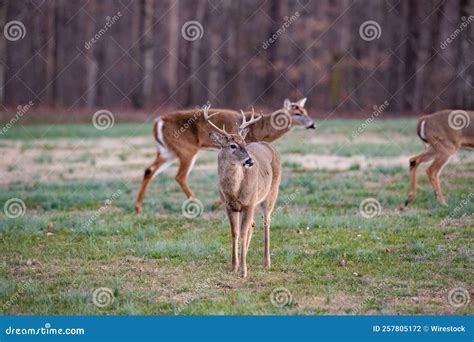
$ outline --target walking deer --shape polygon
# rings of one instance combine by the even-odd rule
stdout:
[[[180,111],[165,115],[155,120],[153,128],[155,138],[157,142],[157,153],[154,162],[146,168],[138,195],[135,204],[135,211],[140,214],[146,190],[151,180],[178,159],[179,167],[175,178],[188,198],[194,199],[194,195],[187,183],[187,179],[192,168],[199,150],[205,148],[217,149],[218,147],[209,138],[208,133],[211,127],[204,115],[204,108]],[[246,138],[248,142],[262,141],[271,142],[278,139],[288,132],[293,127],[298,126],[310,129],[316,129],[315,124],[305,109],[306,97],[296,102],[286,99],[282,108],[277,110],[269,115],[264,115],[256,124],[249,127],[249,131]],[[215,123],[220,126],[224,126],[232,133],[237,133],[242,118],[239,112],[222,109],[207,110],[208,116],[216,112],[220,112],[219,116],[215,118]],[[251,113],[249,112],[244,115],[250,118]],[[219,201],[216,201],[215,206],[219,205]]]
[[[281,177],[281,166],[279,154],[268,142],[254,142],[247,145],[245,139],[249,131],[249,127],[262,119],[262,116],[255,117],[253,113],[250,119],[246,121],[246,115],[242,112],[242,123],[239,128],[238,134],[230,134],[213,123],[208,121],[217,131],[209,133],[209,137],[220,149],[218,156],[219,195],[224,202],[231,229],[232,243],[232,269],[235,273],[239,270],[243,277],[247,277],[247,270],[246,257],[253,231],[253,219],[256,206],[260,205],[263,214],[264,236],[264,267],[270,267],[270,219],[277,198]],[[240,238],[240,269],[238,259],[238,242]]]
[[[474,148],[474,111],[467,112],[462,110],[444,110],[420,118],[417,125],[417,132],[419,137],[426,145],[425,151],[411,158],[409,162],[410,176],[410,189],[408,197],[405,203],[406,206],[413,201],[416,195],[416,172],[417,168],[421,163],[433,160],[426,172],[430,182],[433,188],[438,201],[441,205],[447,207],[448,205],[440,187],[439,174],[452,156],[460,149]]]

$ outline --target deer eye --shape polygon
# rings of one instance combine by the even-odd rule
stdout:
[[[237,147],[237,145],[235,144],[230,144],[230,148],[232,149],[236,149]]]
[[[292,105],[292,109],[297,109],[299,108],[295,105]]]

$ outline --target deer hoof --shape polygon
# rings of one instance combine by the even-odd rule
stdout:
[[[444,207],[448,207],[448,205],[446,201],[447,200],[441,199],[443,200],[439,200],[440,205]]]
[[[137,205],[136,204],[135,209],[136,214],[140,214],[142,210],[141,206]]]

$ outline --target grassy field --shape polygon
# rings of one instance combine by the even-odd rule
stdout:
[[[154,314],[166,315],[233,314],[473,314],[472,305],[451,305],[448,299],[449,291],[461,287],[473,293],[472,251],[474,232],[474,157],[472,152],[461,152],[442,173],[442,183],[450,208],[439,207],[424,173],[425,166],[420,168],[418,197],[409,208],[401,208],[408,190],[407,157],[424,149],[415,132],[415,119],[374,121],[357,137],[351,133],[363,124],[363,120],[328,120],[320,123],[317,131],[293,131],[275,144],[282,155],[284,170],[278,203],[271,230],[272,269],[263,269],[263,240],[260,216],[249,253],[249,276],[245,280],[230,272],[230,233],[223,209],[212,210],[212,204],[217,196],[215,152],[202,152],[190,177],[190,185],[203,204],[203,214],[195,218],[186,218],[182,212],[184,195],[174,180],[176,165],[154,179],[145,200],[143,215],[133,213],[134,200],[145,165],[151,162],[155,148],[148,124],[118,123],[103,132],[90,125],[14,126],[0,140],[0,203],[3,209],[8,199],[17,198],[24,202],[26,211],[16,218],[0,213],[0,310],[5,314]],[[380,203],[380,213],[370,219],[358,208],[369,197]],[[104,288],[106,300],[103,307],[93,300],[97,288]],[[275,301],[278,290],[284,294]]]

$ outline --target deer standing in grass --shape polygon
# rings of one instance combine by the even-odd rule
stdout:
[[[208,110],[206,116],[203,108],[191,110],[181,111],[165,115],[155,120],[153,128],[155,138],[157,142],[157,154],[152,164],[145,169],[142,183],[135,204],[135,211],[140,214],[146,190],[151,180],[177,160],[179,161],[179,167],[175,178],[189,199],[194,199],[194,195],[187,183],[187,179],[192,168],[199,150],[205,148],[217,149],[218,147],[209,138],[208,133],[212,128],[207,121],[207,115],[217,112],[221,113],[215,120],[215,124],[221,127],[225,125],[229,132],[236,134],[242,118],[239,112],[222,109],[216,109]],[[277,110],[269,115],[265,115],[255,124],[250,127],[246,138],[248,142],[264,141],[271,142],[280,138],[296,126],[304,127],[308,129],[315,129],[315,125],[305,109],[306,97],[296,102],[286,99],[282,108]],[[246,113],[246,118],[250,117],[251,113]],[[216,201],[215,206],[219,205],[220,201]]]
[[[417,125],[417,132],[419,137],[427,146],[424,152],[410,158],[410,191],[405,206],[413,201],[416,195],[416,172],[417,168],[421,163],[433,160],[426,172],[430,182],[433,188],[438,201],[441,205],[447,207],[448,205],[440,187],[439,174],[452,156],[460,149],[465,149],[474,148],[474,111],[450,110],[444,110],[420,118]]]
[[[220,147],[218,159],[219,194],[225,206],[231,229],[232,241],[232,270],[235,272],[239,271],[243,277],[247,277],[247,270],[246,257],[253,231],[253,220],[255,209],[259,204],[263,214],[264,236],[264,267],[270,267],[270,219],[277,198],[281,177],[281,166],[279,154],[268,142],[254,142],[247,145],[245,139],[251,125],[262,119],[262,115],[256,118],[253,113],[250,119],[246,121],[246,116],[242,111],[242,123],[239,128],[238,134],[230,134],[213,123],[208,121],[217,131],[209,133],[210,140]],[[240,238],[240,268],[238,260],[238,242]],[[207,119],[217,114],[215,113]]]

